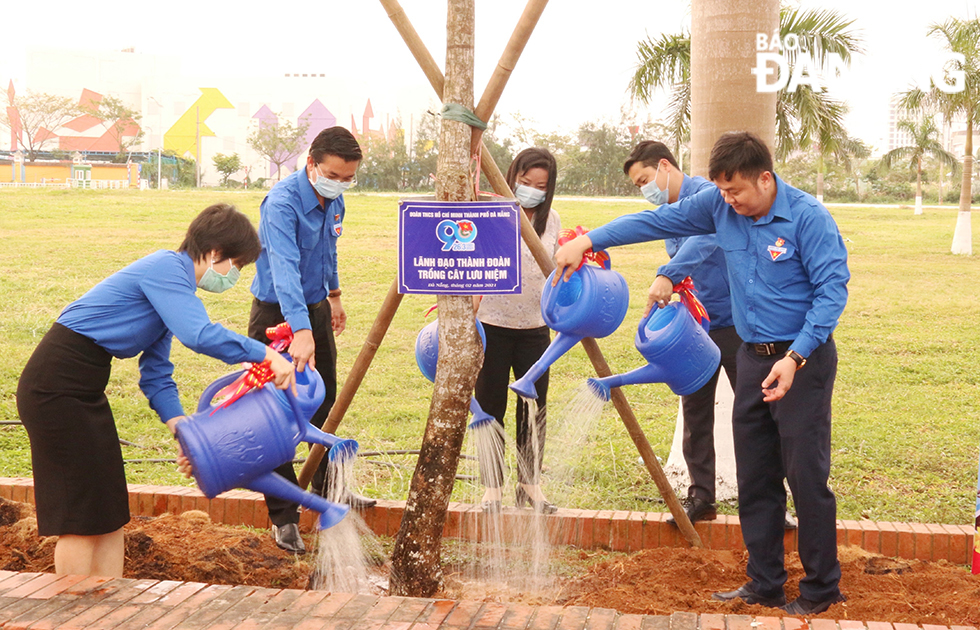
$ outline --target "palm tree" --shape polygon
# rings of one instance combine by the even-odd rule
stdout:
[[[898,121],[897,128],[908,132],[912,139],[910,145],[899,147],[887,153],[881,158],[880,163],[884,168],[891,168],[894,163],[907,159],[909,168],[916,171],[916,197],[914,214],[918,215],[923,213],[922,206],[922,189],[921,182],[923,159],[930,154],[939,160],[941,167],[949,166],[954,168],[958,167],[958,161],[956,157],[944,149],[940,141],[934,138],[939,132],[932,117],[924,117],[920,123],[909,120]]]
[[[690,33],[684,32],[678,34],[665,34],[656,39],[648,37],[637,44],[637,67],[627,89],[633,98],[647,104],[658,88],[670,89],[670,101],[667,108],[666,125],[670,131],[670,139],[676,146],[690,131],[691,93],[690,84]],[[823,157],[836,151],[835,145],[847,137],[843,124],[844,104],[821,91],[815,91],[805,84],[790,92],[783,90],[778,91],[776,110],[776,155],[783,158],[795,150],[810,148],[816,141],[822,148],[818,152],[821,166]],[[836,53],[847,66],[854,55],[863,52],[860,39],[852,29],[854,21],[833,10],[805,10],[797,8],[782,7],[780,11],[780,37],[783,42],[791,32],[797,36],[801,48],[807,50],[819,66],[826,67],[831,53]],[[791,65],[795,59],[796,51],[785,50],[785,55]],[[818,187],[822,181],[822,166],[820,167]]]
[[[950,93],[942,91],[933,86],[927,91],[915,87],[900,95],[900,105],[912,111],[920,111],[933,107],[937,108],[948,122],[961,114],[965,116],[966,123],[959,209],[951,250],[955,254],[972,255],[971,210],[973,159],[973,136],[974,126],[980,113],[980,18],[968,19],[951,18],[944,22],[931,24],[927,34],[940,38],[949,51],[963,55],[963,61],[953,60],[948,62],[946,70],[963,72],[962,91]]]

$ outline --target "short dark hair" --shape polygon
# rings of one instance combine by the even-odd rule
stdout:
[[[310,146],[309,154],[318,165],[327,155],[333,155],[341,158],[346,162],[360,161],[364,157],[359,144],[350,131],[340,126],[334,126],[323,130],[318,134]]]
[[[629,155],[623,166],[623,172],[629,177],[629,172],[633,165],[639,162],[646,166],[656,166],[662,159],[666,159],[673,167],[680,169],[671,151],[662,142],[654,141],[642,141],[636,145]]]
[[[224,259],[231,259],[242,266],[255,262],[261,251],[261,245],[257,232],[248,217],[229,204],[219,203],[207,207],[191,222],[184,240],[177,251],[187,252],[194,261],[199,260],[213,250],[219,251]]]
[[[539,238],[546,228],[556,186],[557,174],[557,166],[555,158],[547,149],[533,147],[525,149],[518,154],[511,163],[507,171],[505,178],[508,185],[513,191],[516,187],[516,180],[518,176],[534,168],[541,168],[547,170],[548,178],[545,200],[533,209],[532,224]]]
[[[773,165],[771,153],[763,140],[751,132],[729,132],[722,135],[715,144],[709,157],[708,176],[710,180],[715,181],[722,175],[726,181],[730,181],[737,173],[747,180],[755,180],[765,171],[773,172]]]

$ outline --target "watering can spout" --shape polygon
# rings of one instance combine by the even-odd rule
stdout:
[[[666,382],[669,376],[661,366],[650,364],[626,373],[600,378],[590,378],[587,382],[592,392],[605,401],[611,400],[611,388],[634,384]]]
[[[495,418],[491,415],[485,412],[480,406],[475,397],[471,397],[470,402],[470,410],[473,415],[473,418],[469,424],[467,429],[476,429],[483,426],[488,423],[495,421]]]
[[[578,343],[583,338],[577,335],[560,332],[535,364],[519,379],[510,385],[510,389],[527,399],[537,399],[538,395],[535,386],[536,381],[547,371],[550,365]]]
[[[278,497],[301,505],[307,508],[321,513],[318,523],[319,529],[327,529],[341,522],[350,510],[349,506],[333,503],[312,493],[304,491],[274,472],[270,472],[258,476],[248,483],[247,489]]]

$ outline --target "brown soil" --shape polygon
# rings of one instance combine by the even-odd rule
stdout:
[[[126,577],[248,585],[281,588],[306,588],[312,575],[312,554],[301,558],[286,555],[277,548],[267,534],[236,527],[213,524],[204,512],[189,512],[178,516],[166,515],[156,518],[135,518],[126,527]],[[613,608],[621,612],[662,615],[678,612],[781,616],[781,611],[764,607],[711,601],[712,592],[734,589],[745,581],[745,552],[663,548],[623,555],[593,565],[596,553],[579,552],[578,557],[582,567],[581,576],[567,581],[562,590],[566,595],[559,604]],[[842,588],[849,600],[818,616],[823,618],[927,624],[980,626],[980,576],[972,576],[967,569],[944,562],[907,561],[873,555],[854,547],[842,547],[839,553],[843,571]],[[53,571],[54,538],[38,538],[32,506],[0,499],[0,569],[20,571]],[[803,573],[796,553],[788,557],[787,598],[798,596],[796,586]],[[312,535],[306,539],[309,548],[315,544]]]

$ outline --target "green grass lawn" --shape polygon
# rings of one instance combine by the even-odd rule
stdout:
[[[850,300],[835,334],[840,360],[834,403],[832,486],[837,494],[840,518],[960,523],[972,521],[979,442],[977,376],[974,360],[980,341],[980,259],[948,254],[955,220],[954,208],[913,216],[911,208],[832,208],[850,252]],[[63,307],[109,274],[156,249],[177,247],[190,220],[209,203],[230,200],[257,222],[261,193],[153,191],[0,190],[0,357],[0,421],[17,420],[15,384],[31,352]],[[414,339],[435,296],[407,296],[337,434],[359,440],[362,451],[417,450],[424,429],[432,387],[414,365]],[[349,323],[338,340],[340,383],[356,357],[396,272],[396,196],[349,194],[344,236],[340,241],[341,281]],[[583,451],[575,478],[581,480],[563,506],[631,510],[665,509],[644,499],[658,494],[615,412],[608,405]],[[138,390],[136,359],[115,362],[108,392],[121,438],[139,445],[123,447],[126,459],[172,458],[175,445]],[[623,326],[600,344],[614,373],[636,368],[643,362],[631,343],[649,283],[666,257],[662,244],[654,243],[612,250],[613,265],[628,281],[634,298]],[[665,385],[630,386],[625,392],[657,454],[667,459],[678,402]],[[381,455],[378,463],[358,462],[358,482],[366,495],[404,499],[415,462],[411,455]],[[192,410],[203,387],[231,368],[174,342],[173,361],[185,408]],[[554,204],[566,226],[593,227],[644,206],[631,200],[558,201]],[[248,267],[235,289],[220,295],[200,293],[213,319],[241,333],[246,329],[253,267]],[[553,366],[550,398],[553,409],[593,372],[584,352],[578,346]],[[0,476],[30,476],[29,440],[19,425],[0,427]],[[189,485],[169,464],[127,464],[129,482]],[[456,490],[461,501],[474,500],[479,490],[464,480]],[[477,467],[466,459],[459,473],[474,476]],[[513,435],[511,410],[507,430]]]

